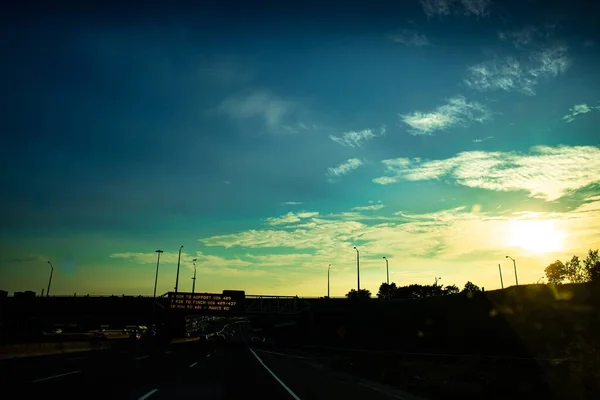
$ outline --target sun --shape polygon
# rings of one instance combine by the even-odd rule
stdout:
[[[510,222],[508,244],[511,246],[520,247],[534,253],[549,253],[563,250],[564,234],[559,230],[555,229],[554,222],[547,220],[514,220]]]

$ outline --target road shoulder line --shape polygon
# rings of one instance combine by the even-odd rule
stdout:
[[[249,347],[248,348],[250,351],[259,362],[282,387],[295,399],[293,400],[302,400],[280,379],[279,378],[275,373],[269,369],[260,357]]]

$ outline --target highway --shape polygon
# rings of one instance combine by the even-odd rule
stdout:
[[[170,345],[160,350],[149,352],[139,351],[119,352],[114,350],[24,358],[7,359],[0,362],[1,386],[4,394],[16,391],[21,397],[40,396],[64,399],[100,398],[149,400],[162,399],[247,399],[251,398],[291,400],[309,400],[338,398],[379,400],[384,399],[399,399],[412,400],[417,398],[391,389],[328,370],[311,357],[269,349],[252,347],[244,343],[211,342],[205,343],[197,341]]]

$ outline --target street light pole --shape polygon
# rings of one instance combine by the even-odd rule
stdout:
[[[438,280],[439,280],[443,279],[440,277],[436,277],[435,280],[435,286],[439,285],[438,284]]]
[[[360,292],[360,264],[359,251],[355,245],[354,248],[356,250],[357,256],[357,292]]]
[[[160,255],[160,254],[164,252],[161,250],[155,250],[155,251],[157,254],[157,262],[155,278],[154,291],[154,298],[156,297],[157,281],[159,269]]]
[[[47,288],[46,295],[48,297],[50,293],[50,289],[52,280],[54,267],[50,261],[47,261],[51,268],[51,270],[50,274]]]
[[[389,285],[389,265],[388,260],[385,255],[383,258],[386,262],[386,270],[387,282],[386,280],[388,287]]]
[[[499,269],[500,279],[501,283],[501,287],[502,289],[504,288],[503,283],[503,279],[501,267],[501,266],[500,262],[498,265]]]
[[[327,297],[330,298],[330,271],[331,265],[330,263],[328,267],[328,271],[327,278],[328,278],[327,283],[327,293],[328,293]]]
[[[178,291],[178,282],[179,276],[180,264],[181,252],[184,246],[182,245],[181,244],[179,251],[178,261],[177,268],[177,272],[175,289],[175,293],[179,292]]]
[[[506,258],[508,258],[512,260],[513,262],[515,277],[516,284],[517,286],[519,285],[518,280],[517,272],[516,263],[515,259],[507,255]]]
[[[195,261],[196,263],[197,259],[193,259],[194,274],[192,278],[193,282],[192,289],[192,294],[196,293],[195,292],[196,273],[196,266]]]

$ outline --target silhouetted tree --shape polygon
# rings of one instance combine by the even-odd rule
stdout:
[[[582,283],[587,281],[586,272],[581,263],[578,256],[573,256],[571,260],[565,263],[565,275],[568,280],[572,283]]]
[[[396,284],[393,282],[388,285],[388,284],[384,282],[380,286],[377,296],[379,298],[392,298],[396,292],[397,288]]]
[[[549,283],[557,285],[562,283],[565,278],[566,272],[565,266],[562,261],[558,260],[552,263],[545,268],[545,273]]]
[[[600,282],[600,259],[599,250],[598,249],[594,250],[589,250],[588,255],[584,261],[584,264],[587,280],[593,282]]]
[[[460,290],[457,286],[453,284],[454,285],[449,285],[443,288],[443,294],[447,295],[456,294],[460,292]]]
[[[480,292],[481,290],[478,286],[469,281],[468,281],[465,285],[462,291],[462,293],[469,293],[476,292]]]
[[[371,298],[371,292],[367,289],[361,289],[358,291],[354,289],[352,289],[345,296],[349,299],[364,299]]]

